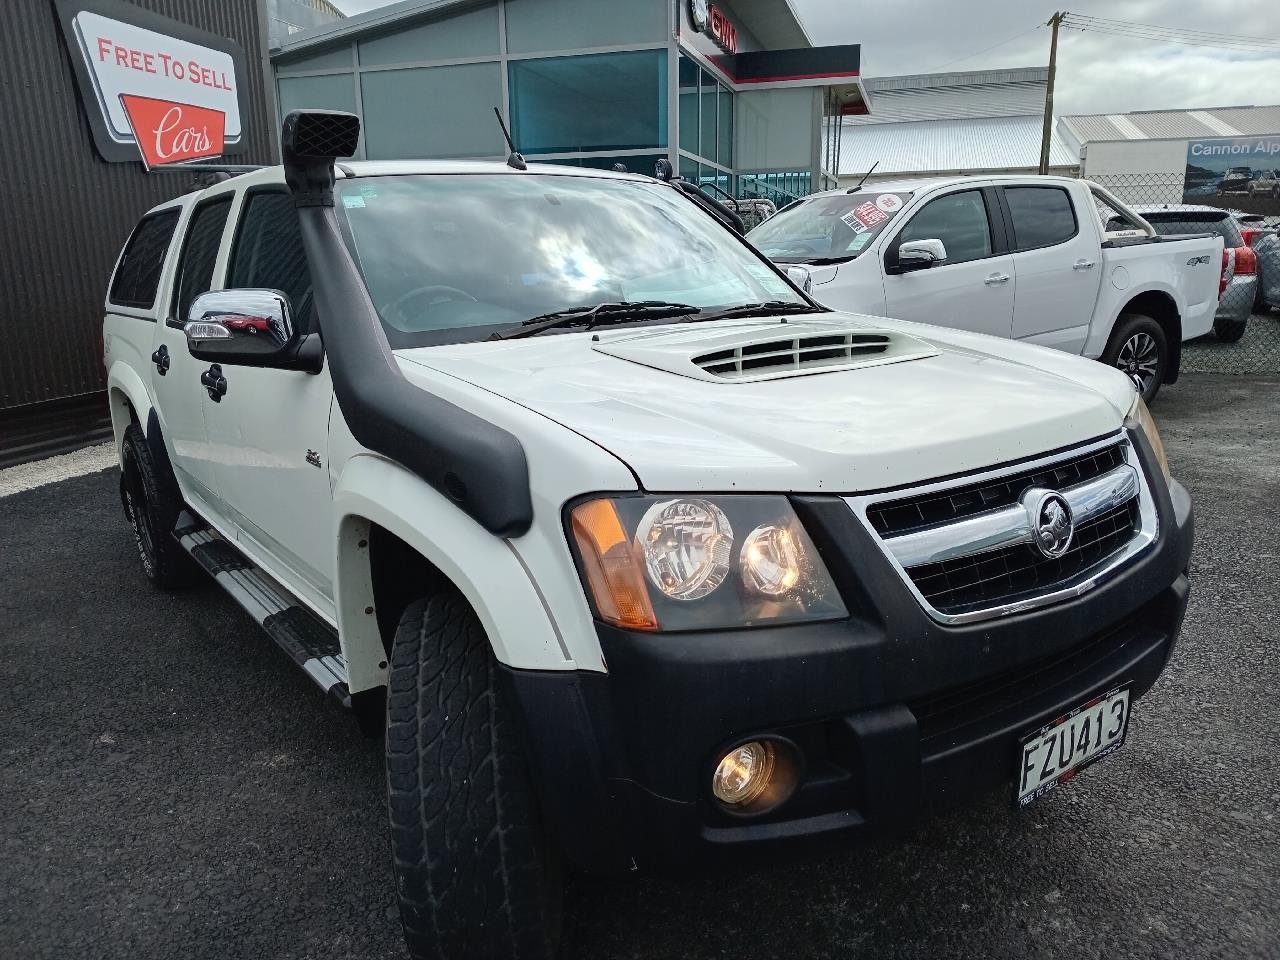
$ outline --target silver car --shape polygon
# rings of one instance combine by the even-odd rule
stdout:
[[[1135,206],[1135,210],[1161,235],[1199,234],[1214,233],[1223,237],[1226,251],[1230,256],[1232,250],[1248,249],[1238,221],[1230,211],[1208,206],[1171,204],[1157,207]],[[1214,332],[1219,340],[1231,343],[1237,342],[1243,336],[1257,297],[1258,272],[1245,273],[1233,269],[1226,288],[1221,293],[1214,323]],[[1124,229],[1124,224],[1115,219],[1108,226],[1108,230]]]
[[[1237,212],[1234,216],[1257,258],[1258,286],[1254,307],[1254,313],[1264,312],[1269,308],[1280,309],[1280,229],[1274,226],[1268,226],[1267,219],[1263,215]]]

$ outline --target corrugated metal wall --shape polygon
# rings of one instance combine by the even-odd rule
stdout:
[[[146,175],[140,163],[105,163],[97,156],[51,0],[6,0],[0,34],[0,409],[103,390],[105,383],[100,342],[103,298],[108,277],[120,248],[138,217],[148,208],[189,188],[189,178],[173,173]],[[235,162],[272,162],[273,156],[272,125],[264,89],[260,0],[134,0],[138,6],[238,42],[248,56],[249,114],[242,120],[250,138],[250,152]]]

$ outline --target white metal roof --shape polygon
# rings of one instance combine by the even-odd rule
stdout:
[[[876,175],[897,174],[1035,169],[1039,163],[1043,115],[1025,115],[888,123],[849,126],[847,118],[841,132],[839,175],[862,174],[879,160]],[[1051,140],[1050,167],[1077,166],[1078,158],[1055,134]],[[878,95],[875,101],[878,108],[881,101]]]
[[[857,125],[980,117],[1024,116],[1042,111],[1047,84],[1047,69],[1039,67],[970,71],[872,78],[864,82],[873,105],[871,115],[845,117],[844,125]]]
[[[1156,139],[1193,139],[1280,134],[1280,105],[1263,105],[1181,110],[1141,111],[1119,114],[1063,116],[1058,123],[1068,140],[1074,138],[1077,143]]]

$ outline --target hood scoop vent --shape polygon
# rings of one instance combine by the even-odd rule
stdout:
[[[928,342],[910,334],[866,324],[804,317],[780,321],[721,321],[670,327],[606,338],[592,345],[599,352],[695,379],[713,382],[754,382],[842,371],[937,356],[938,350]]]
[[[703,354],[692,358],[693,363],[707,373],[727,379],[755,378],[767,374],[792,373],[830,366],[847,366],[855,361],[885,356],[891,345],[890,335],[883,333],[851,332],[842,334],[804,336],[790,339],[769,340]]]

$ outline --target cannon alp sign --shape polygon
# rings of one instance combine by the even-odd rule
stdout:
[[[148,168],[241,152],[246,148],[242,123],[245,67],[244,53],[237,44],[117,0],[57,0],[58,10],[99,154],[109,161],[141,160]]]

